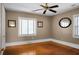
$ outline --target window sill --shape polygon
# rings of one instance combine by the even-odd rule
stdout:
[[[19,35],[20,37],[24,36],[28,36],[26,37],[31,36],[36,36],[36,34],[34,35]]]

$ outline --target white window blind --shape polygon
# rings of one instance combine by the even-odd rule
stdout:
[[[75,38],[79,38],[79,15],[75,15],[74,18],[73,24],[74,22],[73,27],[73,37]]]
[[[18,32],[19,30],[19,35],[27,36],[30,35],[36,35],[36,26],[37,28],[36,23],[36,19],[32,18],[29,18],[19,17],[18,22],[19,20],[19,26],[18,30],[19,28]]]

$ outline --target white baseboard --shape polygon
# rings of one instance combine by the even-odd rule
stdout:
[[[51,41],[51,39],[41,39],[37,40],[34,40],[28,41],[16,42],[6,43],[6,46],[12,46],[17,45],[28,44],[40,42]]]
[[[51,40],[54,42],[59,43],[64,45],[69,46],[73,48],[79,49],[79,44],[72,43],[64,41],[53,39]]]
[[[52,41],[58,43],[68,46],[78,49],[79,49],[79,44],[72,43],[63,41],[50,38],[48,39],[42,39],[29,41],[18,42],[6,43],[6,46],[12,46],[17,45],[28,44],[40,42]]]

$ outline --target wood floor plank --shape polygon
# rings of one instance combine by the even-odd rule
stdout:
[[[74,48],[73,48],[63,45],[53,42],[49,41],[47,42],[43,42],[30,44],[19,45],[7,47],[6,48],[4,52],[4,55],[79,55],[79,50]]]

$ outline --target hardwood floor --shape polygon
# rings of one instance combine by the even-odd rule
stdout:
[[[47,42],[43,42],[30,44],[19,45],[7,47],[6,48],[4,52],[4,55],[79,55],[79,50],[74,48],[73,48],[63,45],[53,42],[49,41]]]

